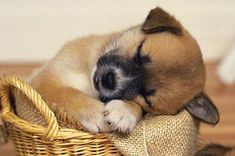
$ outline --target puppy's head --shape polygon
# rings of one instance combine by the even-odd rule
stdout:
[[[156,8],[151,10],[144,23],[138,26],[128,29],[123,32],[108,45],[105,49],[104,55],[97,61],[97,68],[94,77],[94,84],[99,92],[100,94],[100,98],[103,102],[107,102],[113,99],[118,99],[133,100],[141,105],[144,110],[151,113],[160,114],[174,114],[184,106],[204,89],[205,77],[205,68],[199,46],[193,37],[182,26],[176,19],[160,8]],[[207,110],[202,113],[194,111],[194,106],[192,103],[189,110],[193,114],[203,114],[198,117],[203,119],[208,118],[208,115],[214,114],[218,115],[216,109],[211,110]],[[213,122],[217,122],[218,117],[213,118]],[[215,108],[213,104],[208,102],[211,107]],[[200,110],[205,110],[203,104]],[[208,121],[207,122],[212,123],[212,121]]]

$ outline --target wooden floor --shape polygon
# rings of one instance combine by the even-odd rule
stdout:
[[[202,137],[213,142],[218,143],[229,145],[235,145],[235,85],[225,85],[221,83],[218,79],[216,75],[216,69],[217,65],[215,64],[207,64],[207,77],[206,90],[208,94],[213,100],[218,108],[220,112],[220,122],[217,126],[213,127],[203,124],[200,129],[200,134],[201,132]],[[0,63],[0,73],[3,72],[10,74],[13,74],[18,76],[25,77],[29,75],[32,71],[34,68],[41,66],[39,65],[1,65]],[[2,146],[4,147],[0,147],[0,155],[7,156],[14,156],[15,154],[13,147],[11,143],[7,143],[9,144]]]

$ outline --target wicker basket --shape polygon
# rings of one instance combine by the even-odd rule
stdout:
[[[18,155],[123,155],[162,155],[176,156],[191,155],[195,149],[198,125],[194,121],[190,115],[185,111],[175,117],[171,116],[155,117],[148,117],[141,121],[129,136],[125,137],[115,134],[106,135],[104,134],[91,134],[87,132],[66,128],[61,128],[54,114],[36,91],[23,81],[14,77],[8,77],[0,79],[1,116],[6,125],[10,138],[13,142]],[[47,123],[47,128],[21,119],[12,111],[9,98],[9,90],[12,86],[23,92],[32,102],[42,115]],[[158,131],[153,128],[158,127]]]
[[[101,134],[94,135],[89,133],[77,130],[71,129],[63,129],[59,127],[58,122],[54,114],[48,107],[45,102],[41,98],[39,94],[28,85],[19,79],[12,77],[1,80],[0,90],[2,111],[2,117],[6,124],[7,130],[9,134],[10,138],[13,142],[18,155],[89,155],[120,155],[120,153],[105,135]],[[17,117],[12,111],[10,107],[9,92],[10,86],[14,86],[23,92],[27,96],[32,100],[36,107],[41,113],[44,117],[48,124],[48,127],[44,127],[34,124],[28,122]]]

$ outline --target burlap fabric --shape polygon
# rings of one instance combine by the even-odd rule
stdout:
[[[110,139],[123,155],[144,156],[152,155],[163,156],[188,156],[193,155],[196,149],[196,141],[198,130],[198,125],[192,117],[187,111],[183,110],[178,115],[172,116],[156,116],[152,117],[148,115],[143,119],[129,135],[111,134],[107,134],[107,137]],[[34,105],[30,105],[21,101],[16,100],[16,108],[17,114],[20,118],[39,125],[47,126],[46,122]],[[59,123],[61,127],[73,128],[76,126],[69,124],[65,124],[61,119]],[[19,92],[21,91],[16,91],[16,96],[20,96],[26,99],[28,98]]]
[[[189,156],[193,155],[196,149],[197,125],[194,120],[188,112],[185,110],[174,116],[156,116],[154,117],[146,116],[136,127],[128,136],[124,136],[117,134],[113,134],[109,135],[110,139],[114,142],[115,146],[122,150],[120,151],[127,155],[150,156],[154,155],[155,156]]]

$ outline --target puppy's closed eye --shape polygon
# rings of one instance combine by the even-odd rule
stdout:
[[[148,97],[154,94],[156,90],[154,89],[150,89],[148,90],[144,88],[141,89],[139,94],[144,98],[146,105],[147,103],[149,107],[152,107],[152,103],[148,100]]]
[[[149,63],[151,60],[148,55],[141,55],[141,52],[144,42],[143,40],[140,44],[141,45],[138,45],[136,54],[134,55],[133,60],[135,64],[136,62],[136,64],[141,66],[145,64],[145,63]]]

